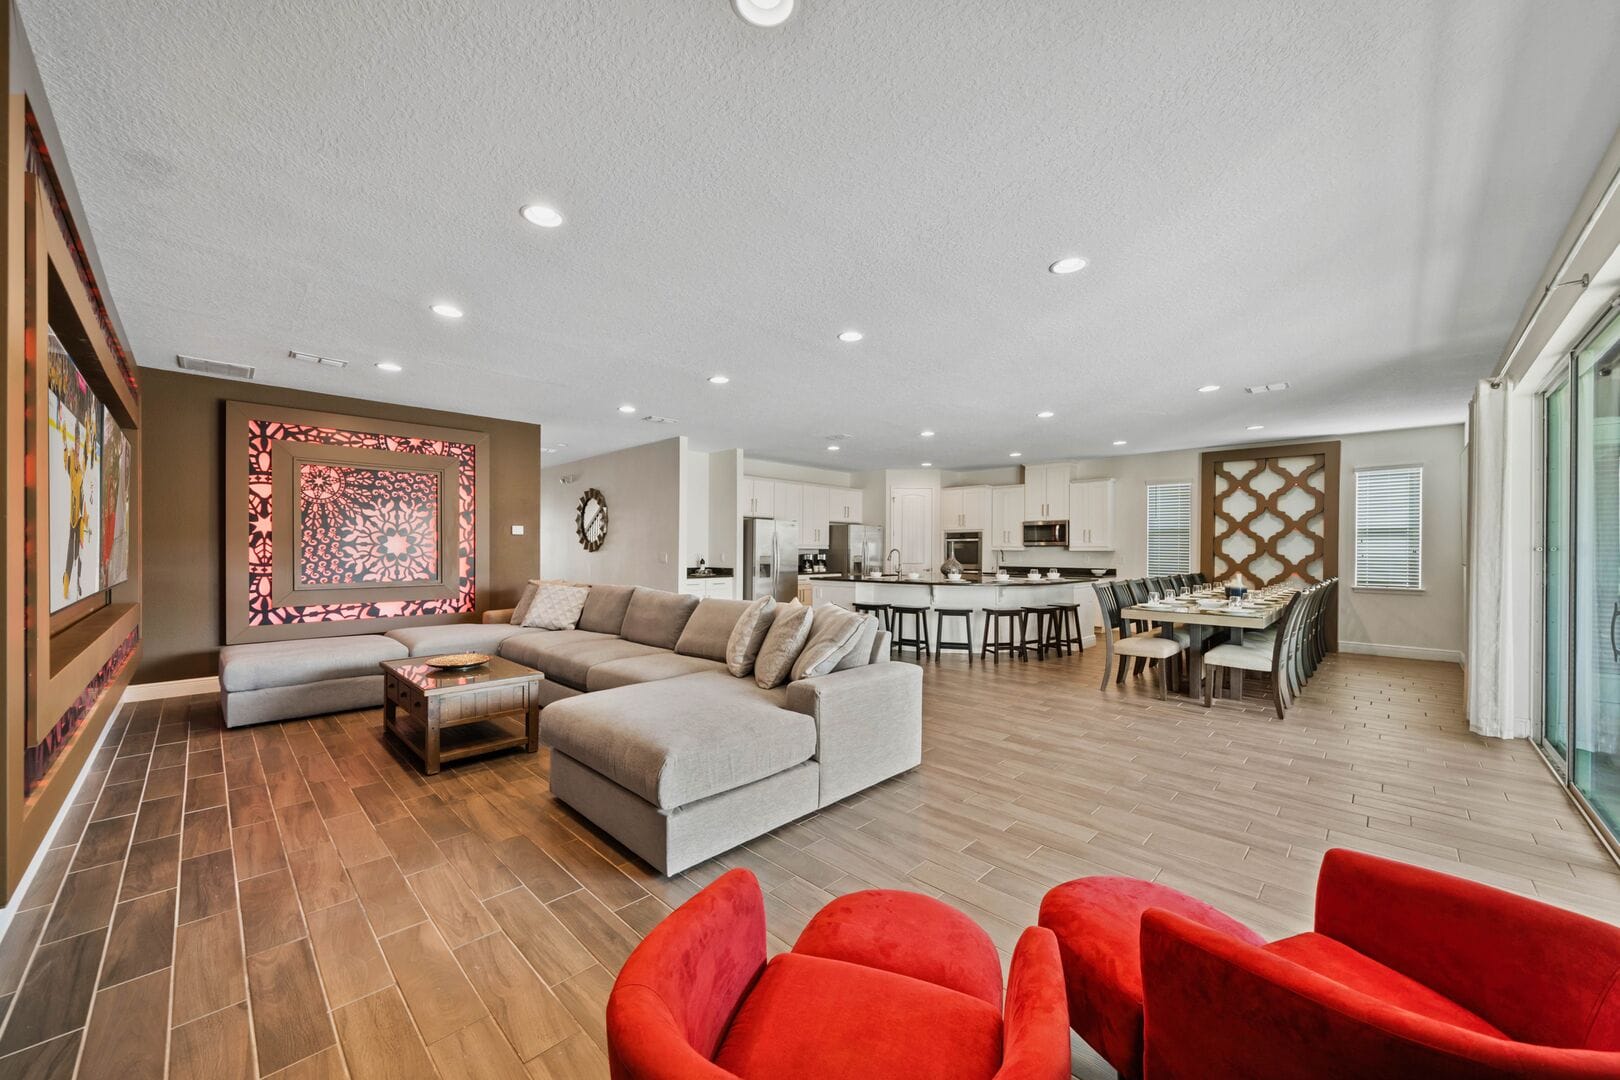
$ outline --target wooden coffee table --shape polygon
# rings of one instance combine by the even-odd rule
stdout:
[[[522,745],[531,753],[538,753],[538,688],[544,673],[498,656],[475,668],[443,671],[424,663],[430,656],[380,662],[385,681],[384,731],[400,740],[422,760],[424,773],[437,774],[442,763]]]

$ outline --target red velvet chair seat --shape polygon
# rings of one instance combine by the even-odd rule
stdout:
[[[958,991],[998,1007],[1002,999],[1001,966],[992,941],[968,916],[936,899],[924,895],[896,890],[870,890],[848,894],[828,904],[810,920],[792,947],[795,954],[824,957],[909,976]]]
[[[957,991],[909,977],[841,961],[789,953],[772,960],[734,1020],[717,1054],[716,1065],[746,1080],[840,1080],[911,1080],[920,1076],[940,1080],[982,1080],[993,1075],[1002,1062],[1002,1019],[998,1008]]]
[[[1503,1032],[1479,1016],[1428,987],[1322,934],[1307,932],[1264,945],[1264,951],[1275,954],[1360,993],[1420,1016],[1490,1037],[1508,1038]]]
[[[1143,1019],[1143,991],[1139,943],[1142,914],[1150,908],[1167,910],[1257,946],[1265,940],[1242,924],[1209,905],[1169,887],[1134,878],[1101,876],[1081,879],[1056,886],[1042,899],[1038,924],[1056,933],[1063,964],[1072,1028],[1127,1079],[1142,1075]]]

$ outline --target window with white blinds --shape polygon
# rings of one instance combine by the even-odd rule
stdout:
[[[1190,482],[1147,484],[1147,575],[1152,576],[1189,572],[1191,568],[1191,514],[1192,486]]]
[[[1355,477],[1355,587],[1418,590],[1422,588],[1421,567],[1422,526],[1422,468],[1414,466],[1357,470]]]

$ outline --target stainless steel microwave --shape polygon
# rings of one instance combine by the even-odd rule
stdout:
[[[1069,539],[1069,523],[1065,520],[1053,520],[1051,521],[1027,521],[1023,523],[1023,543],[1024,547],[1068,547]]]

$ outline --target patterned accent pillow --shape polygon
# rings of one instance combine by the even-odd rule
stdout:
[[[763,689],[771,689],[788,681],[794,663],[810,636],[813,611],[795,599],[792,603],[776,607],[770,629],[765,638],[756,660],[754,673],[756,684]]]
[[[748,676],[754,672],[757,657],[773,624],[775,600],[772,596],[764,596],[752,601],[734,625],[728,639],[725,651],[727,667],[731,674],[739,678]]]
[[[831,604],[822,604],[814,609],[813,630],[793,666],[791,676],[793,681],[829,673],[856,645],[866,624],[866,615]]]
[[[534,599],[541,583],[535,578],[527,582],[521,595],[511,614],[509,621],[511,625],[521,626]]]
[[[589,591],[588,587],[556,584],[541,584],[522,624],[526,627],[553,630],[573,629],[577,623]]]

